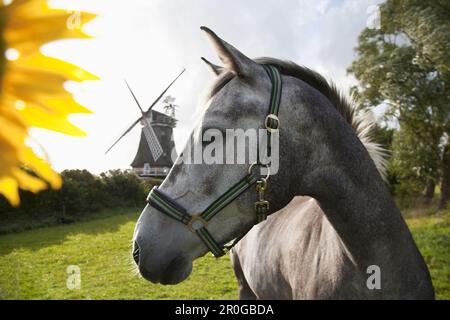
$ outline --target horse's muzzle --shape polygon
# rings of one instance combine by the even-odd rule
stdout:
[[[164,285],[169,284],[176,284],[184,280],[188,277],[192,270],[192,262],[181,255],[175,257],[166,264],[161,267],[156,267],[153,265],[147,267],[145,262],[148,258],[144,258],[142,250],[137,241],[134,241],[133,246],[132,253],[133,259],[138,267],[139,272],[143,278],[153,283],[160,283]]]

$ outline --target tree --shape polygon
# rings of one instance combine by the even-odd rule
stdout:
[[[443,78],[444,76],[448,82],[450,71],[449,55],[450,45],[450,2],[446,0],[422,1],[424,0],[389,0],[382,6],[385,31],[392,34],[397,33],[401,33],[405,35],[416,49],[417,57],[416,63],[420,65],[425,65],[432,64]]]
[[[361,85],[354,89],[361,100],[361,105],[367,109],[384,103],[388,107],[385,115],[388,120],[395,119],[401,129],[394,135],[397,142],[393,144],[393,153],[395,166],[400,172],[399,178],[427,189],[426,195],[432,198],[435,184],[441,179],[441,189],[445,189],[444,183],[448,183],[448,179],[442,179],[444,159],[444,151],[448,143],[450,105],[449,100],[450,95],[449,86],[450,82],[448,53],[450,49],[450,5],[445,1],[389,0],[380,6],[381,18],[381,29],[364,29],[359,37],[359,44],[356,50],[358,57],[347,70],[359,80]]]

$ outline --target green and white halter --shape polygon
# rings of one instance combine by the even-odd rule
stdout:
[[[227,250],[234,246],[246,233],[234,240],[232,244],[228,246],[218,244],[207,229],[208,222],[218,213],[255,183],[259,198],[255,203],[255,212],[258,223],[266,219],[269,208],[269,202],[264,199],[264,193],[267,189],[267,179],[271,173],[268,172],[267,177],[263,178],[253,173],[252,168],[256,165],[261,165],[258,161],[249,166],[248,174],[212,203],[202,212],[198,214],[189,214],[186,209],[181,206],[168,196],[159,190],[157,186],[152,189],[147,198],[148,204],[168,216],[186,225],[192,232],[196,234],[215,257],[223,256]],[[280,73],[276,67],[269,65],[263,65],[271,81],[272,85],[269,112],[264,121],[264,126],[267,131],[267,152],[270,153],[270,139],[272,133],[278,131],[279,127],[278,111],[280,105],[282,86],[281,77]]]

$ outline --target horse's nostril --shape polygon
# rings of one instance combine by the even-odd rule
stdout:
[[[134,243],[134,248],[132,253],[134,261],[135,261],[138,266],[139,264],[139,247],[136,241]]]

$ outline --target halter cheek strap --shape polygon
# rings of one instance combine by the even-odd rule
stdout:
[[[193,232],[197,235],[216,257],[220,257],[226,253],[221,246],[215,240],[208,231],[206,227],[208,223],[216,214],[239,196],[259,179],[254,174],[249,174],[212,203],[209,207],[199,214],[189,215],[185,209],[181,207],[166,195],[161,192],[156,186],[152,189],[147,198],[148,203],[168,216],[186,225]]]
[[[212,203],[202,212],[198,214],[189,214],[186,209],[181,206],[168,196],[162,192],[155,186],[150,192],[147,198],[148,204],[157,209],[164,214],[186,225],[192,232],[196,234],[215,257],[219,257],[225,254],[224,248],[229,249],[235,245],[249,230],[234,241],[231,246],[221,246],[212,236],[206,228],[209,221],[218,213],[255,183],[257,183],[257,191],[259,195],[259,199],[255,202],[255,212],[258,223],[266,218],[269,208],[269,202],[263,199],[267,184],[266,179],[262,179],[258,176],[253,174],[251,165],[248,174],[221,196]],[[278,112],[280,103],[282,86],[280,73],[276,67],[269,65],[263,65],[271,81],[272,85],[269,112],[265,119],[264,124],[268,136],[267,143],[268,153],[270,153],[270,138],[272,133],[278,131],[280,123],[278,117]]]

